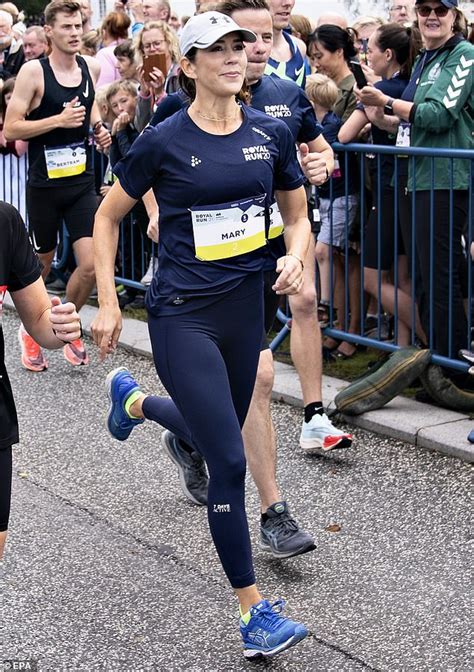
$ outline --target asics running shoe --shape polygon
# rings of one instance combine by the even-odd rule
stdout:
[[[63,348],[63,354],[65,359],[73,366],[88,365],[89,363],[89,358],[86,352],[83,340],[80,338],[65,344]]]
[[[42,352],[41,348],[31,336],[27,333],[22,324],[21,323],[18,333],[18,338],[21,348],[21,362],[24,368],[34,372],[40,372],[48,368],[48,363]]]
[[[168,456],[178,469],[181,488],[186,497],[195,504],[200,505],[206,505],[209,479],[205,462],[201,455],[195,450],[187,450],[178,437],[166,429],[162,434],[161,439],[162,446]]]
[[[288,506],[286,502],[282,501],[274,504],[267,509],[266,514],[267,518],[260,528],[260,540],[259,545],[262,550],[269,552],[276,558],[286,558],[298,555],[314,550],[316,547],[312,536],[300,528],[297,522],[290,514]]]
[[[308,635],[308,629],[303,625],[280,615],[285,605],[284,600],[278,599],[271,605],[267,600],[263,600],[250,608],[250,619],[246,625],[242,617],[240,621],[240,628],[244,646],[244,656],[248,658],[271,657],[293,646],[303,639]]]
[[[138,385],[126,368],[120,367],[108,373],[106,380],[107,391],[110,401],[109,412],[107,418],[107,426],[108,430],[113,437],[120,441],[126,440],[135,426],[144,422],[144,419],[132,418],[125,412],[125,403],[132,393],[140,389]]]
[[[334,449],[349,448],[352,443],[352,435],[344,432],[336,428],[330,421],[327,415],[323,414],[315,414],[308,423],[303,421],[300,439],[300,446],[307,454],[324,454]]]

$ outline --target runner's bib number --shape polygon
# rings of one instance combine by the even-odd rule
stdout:
[[[270,206],[269,213],[270,218],[269,221],[269,230],[268,237],[270,240],[278,237],[283,234],[284,230],[284,225],[280,211],[277,202],[275,202]]]
[[[190,209],[192,221],[196,258],[203,261],[214,261],[226,259],[254,251],[266,245],[265,230],[265,204],[266,194],[237,202]]]
[[[86,170],[87,157],[85,144],[83,143],[72,145],[46,148],[44,149],[48,179],[54,179],[75,176],[84,173]]]

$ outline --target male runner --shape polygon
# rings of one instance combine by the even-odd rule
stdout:
[[[303,91],[293,82],[264,76],[263,72],[272,47],[272,20],[265,0],[230,0],[212,6],[217,10],[230,15],[242,27],[251,29],[257,36],[257,42],[246,45],[248,63],[246,77],[252,93],[252,106],[272,116],[278,117],[288,125],[296,141],[307,144],[304,150],[303,166],[307,176],[313,184],[322,184],[332,170],[333,162],[332,152],[322,136],[311,106]],[[261,546],[279,558],[294,556],[314,549],[314,542],[311,536],[299,528],[281,497],[276,480],[276,441],[270,414],[270,403],[273,384],[273,358],[270,350],[266,346],[261,353],[254,393],[243,431],[247,461],[261,499]],[[305,340],[305,353],[300,346],[302,356],[299,361],[303,372],[307,366],[311,375],[302,375],[308,407],[304,415],[312,414],[317,418],[311,423],[318,426],[316,439],[319,447],[325,442],[326,450],[338,444],[350,445],[350,437],[333,427],[324,413],[321,400],[321,345],[316,313],[314,243],[305,263],[305,282],[300,310],[294,310],[298,317],[295,335],[298,344]],[[181,486],[188,499],[197,504],[205,504],[207,499],[207,477],[201,456],[169,432],[164,432],[162,439],[164,448],[179,470]],[[267,329],[271,327],[278,307],[278,297],[270,289],[274,282],[274,260],[267,275],[265,302],[265,321]],[[180,94],[167,97],[158,108],[151,124],[157,123],[183,105]],[[282,241],[281,230],[274,219],[270,235],[275,260],[279,254],[278,249]]]
[[[295,0],[268,0],[270,10],[273,23],[273,43],[272,50],[265,69],[265,74],[284,79],[293,80],[304,89],[306,77],[306,65],[305,61],[306,47],[303,41],[290,35],[287,31],[289,27],[291,14],[295,4]]]
[[[4,133],[8,140],[28,140],[29,172],[27,186],[27,205],[30,231],[34,246],[43,266],[43,279],[48,275],[56,250],[59,228],[64,220],[70,236],[77,265],[68,282],[66,289],[66,300],[75,303],[79,310],[89,297],[95,281],[92,242],[93,224],[97,201],[95,192],[92,159],[92,147],[89,142],[89,130],[92,126],[96,144],[104,148],[110,144],[110,134],[102,125],[98,109],[94,101],[94,85],[101,69],[95,60],[85,56],[78,56],[81,47],[82,21],[79,3],[72,0],[53,0],[45,9],[45,32],[51,44],[51,52],[48,57],[27,62],[19,72],[6,116]],[[21,325],[19,334],[23,366],[32,371],[41,371],[47,368],[47,362],[39,346]],[[75,366],[88,364],[88,357],[81,338],[64,346],[64,355],[67,361]]]

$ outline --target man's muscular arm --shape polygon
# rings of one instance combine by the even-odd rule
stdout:
[[[75,128],[81,126],[85,115],[85,106],[74,107],[76,99],[67,104],[60,114],[38,120],[25,120],[26,115],[39,104],[44,84],[42,68],[38,60],[33,60],[24,64],[17,75],[15,86],[6,114],[4,128],[4,135],[7,141],[24,140],[43,134],[58,128]]]

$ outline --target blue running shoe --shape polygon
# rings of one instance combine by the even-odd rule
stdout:
[[[263,600],[249,609],[251,617],[247,625],[240,618],[240,629],[244,644],[244,656],[248,658],[271,657],[293,646],[305,638],[308,634],[307,628],[303,625],[280,615],[285,605],[285,600],[279,599],[271,605],[267,600]]]
[[[108,430],[113,437],[120,441],[126,440],[135,426],[144,422],[144,419],[132,419],[125,411],[125,403],[132,393],[140,389],[137,383],[125,367],[119,367],[108,374],[106,380],[107,391],[110,401],[110,405],[107,420],[107,426]]]

